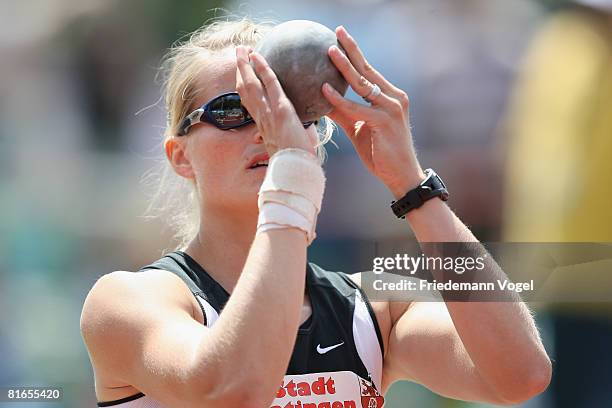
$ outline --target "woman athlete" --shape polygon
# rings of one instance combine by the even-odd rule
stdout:
[[[193,186],[199,214],[196,232],[183,250],[173,252],[136,272],[117,271],[100,277],[86,298],[80,326],[94,370],[98,405],[126,408],[193,407],[287,407],[304,408],[381,407],[386,389],[398,379],[415,381],[442,395],[456,399],[503,404],[520,403],[544,391],[551,378],[551,366],[528,308],[521,302],[369,302],[360,288],[360,276],[330,272],[306,261],[306,248],[313,239],[325,181],[316,151],[319,147],[317,126],[301,123],[265,59],[250,50],[270,27],[244,20],[207,25],[172,52],[165,90],[169,119],[164,145],[166,156],[174,172]],[[340,26],[335,32],[347,55],[330,46],[328,55],[356,93],[371,103],[367,105],[350,101],[325,84],[321,91],[334,108],[329,117],[344,129],[364,164],[399,200],[427,177],[416,159],[409,123],[408,96],[372,68],[347,30]],[[411,227],[419,242],[479,242],[441,199],[433,198],[406,214],[406,234]],[[503,272],[491,268],[490,280],[503,279]]]

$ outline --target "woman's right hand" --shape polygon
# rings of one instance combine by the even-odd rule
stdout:
[[[267,150],[270,156],[274,155],[277,151],[288,148],[299,148],[315,154],[315,147],[318,141],[316,126],[310,126],[305,130],[291,102],[284,92],[277,77],[263,57],[244,46],[236,46],[237,63],[236,82],[236,88],[241,98],[243,104],[253,118],[263,139]],[[249,62],[253,62],[253,67]]]

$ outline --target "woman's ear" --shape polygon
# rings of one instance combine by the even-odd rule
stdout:
[[[189,179],[193,179],[195,178],[193,169],[186,150],[188,144],[183,140],[179,140],[175,137],[170,137],[164,143],[164,147],[166,155],[175,172],[182,177]]]

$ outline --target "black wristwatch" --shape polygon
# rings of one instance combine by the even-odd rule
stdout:
[[[440,197],[443,201],[447,201],[449,197],[448,191],[442,179],[437,175],[433,169],[429,168],[425,170],[426,179],[400,199],[392,202],[391,208],[396,216],[403,219],[408,212],[421,206],[427,201],[435,197]]]

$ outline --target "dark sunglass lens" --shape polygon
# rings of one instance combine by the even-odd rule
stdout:
[[[238,126],[250,119],[248,113],[241,104],[240,97],[237,95],[227,95],[218,98],[210,104],[210,112],[220,126],[229,128],[231,127]]]

